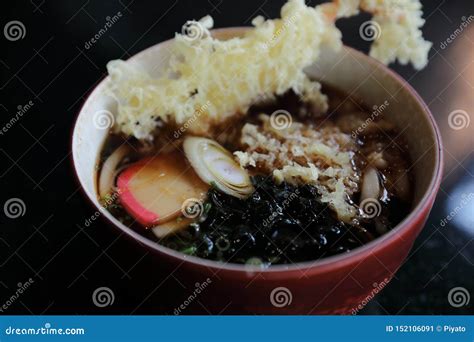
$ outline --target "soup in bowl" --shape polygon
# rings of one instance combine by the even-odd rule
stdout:
[[[211,279],[213,289],[200,294],[211,308],[224,308],[230,303],[233,312],[262,313],[349,313],[384,287],[402,264],[429,214],[441,179],[442,153],[439,133],[427,106],[407,83],[379,62],[348,47],[343,47],[340,51],[324,50],[316,63],[304,69],[309,78],[320,81],[328,98],[328,111],[320,114],[317,106],[291,91],[253,104],[246,112],[201,134],[190,133],[185,125],[159,125],[159,138],[151,143],[111,131],[111,124],[116,122],[117,102],[107,91],[107,79],[100,83],[89,96],[79,114],[73,132],[72,146],[74,167],[81,186],[92,203],[112,225],[154,253],[156,260],[191,285]],[[152,47],[132,57],[126,63],[137,66],[151,75],[158,75],[169,60],[171,40]],[[224,39],[242,35],[247,28],[226,28],[212,31],[214,36]]]

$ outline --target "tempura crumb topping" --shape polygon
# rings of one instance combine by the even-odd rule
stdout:
[[[303,183],[315,185],[321,195],[321,201],[327,203],[335,210],[339,219],[345,222],[349,222],[357,215],[357,210],[350,200],[351,196],[358,191],[359,177],[359,172],[353,164],[353,155],[356,149],[356,145],[351,135],[343,133],[334,124],[329,123],[317,128],[311,125],[295,122],[283,129],[272,124],[270,117],[262,113],[259,117],[261,125],[246,123],[242,129],[241,142],[244,151],[238,151],[234,153],[243,168],[253,168],[268,174],[272,174],[276,182],[280,183],[284,181],[295,185]]]

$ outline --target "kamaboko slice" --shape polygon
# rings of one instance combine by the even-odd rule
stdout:
[[[147,227],[152,227],[176,218],[182,214],[183,208],[191,201],[203,202],[209,186],[201,180],[182,155],[177,152],[173,152],[143,159],[130,166],[119,175],[117,184],[120,201],[127,212],[141,224]]]

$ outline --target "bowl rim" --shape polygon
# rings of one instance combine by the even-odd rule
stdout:
[[[402,235],[416,228],[416,222],[423,218],[430,210],[441,183],[444,161],[443,146],[440,131],[430,110],[422,98],[408,82],[395,72],[377,60],[351,47],[344,45],[343,49],[361,58],[367,59],[374,67],[382,69],[385,74],[394,79],[412,96],[421,109],[422,113],[429,121],[435,142],[433,146],[436,150],[434,172],[430,175],[431,179],[430,183],[419,202],[402,221],[391,230],[385,234],[349,252],[320,259],[289,264],[273,265],[267,268],[227,262],[223,262],[187,255],[159,244],[153,241],[124,225],[112,216],[109,212],[103,211],[100,216],[108,223],[123,232],[128,237],[154,252],[182,263],[190,263],[197,267],[205,267],[209,269],[213,269],[217,272],[225,271],[237,273],[261,273],[276,279],[285,278],[292,273],[297,272],[314,275],[324,273],[330,270],[340,269],[351,264],[357,265],[367,257],[387,247]],[[85,189],[78,173],[74,156],[74,141],[77,135],[77,123],[85,107],[101,85],[105,82],[108,76],[106,75],[97,81],[85,98],[77,114],[72,127],[70,144],[71,148],[71,162],[76,180],[83,194],[95,209],[101,210],[92,197]],[[239,26],[222,28],[211,30],[212,34],[234,36],[244,33],[251,26]],[[163,44],[169,44],[174,38],[152,45],[127,59],[129,61],[149,52]]]

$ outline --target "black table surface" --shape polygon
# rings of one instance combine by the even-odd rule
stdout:
[[[70,139],[75,116],[88,93],[106,74],[105,64],[111,59],[126,58],[161,41],[171,38],[186,20],[212,14],[216,27],[249,25],[254,16],[277,17],[283,1],[176,0],[156,1],[122,0],[98,1],[68,1],[20,0],[1,2],[1,28],[15,20],[21,22],[24,35],[14,41],[6,39],[5,32],[0,38],[0,69],[1,73],[0,126],[9,128],[0,135],[0,203],[2,207],[11,198],[21,199],[26,206],[22,217],[9,218],[0,209],[0,303],[3,314],[169,314],[189,294],[178,279],[160,271],[160,266],[146,251],[98,220],[86,228],[83,222],[95,212],[85,199],[72,173]],[[474,192],[474,122],[470,123],[474,108],[474,2],[470,0],[424,1],[425,37],[433,43],[428,67],[418,72],[409,66],[390,66],[411,83],[432,110],[442,132],[446,163],[441,189],[429,219],[407,260],[387,287],[363,310],[360,314],[472,314],[472,306],[467,297],[474,293],[474,201],[462,201],[465,196]],[[346,43],[366,52],[369,44],[359,37],[359,25],[370,17],[363,15],[339,22]],[[103,308],[93,305],[92,294],[100,286],[114,290],[114,304]],[[119,11],[121,18],[88,49],[85,44]],[[447,294],[456,287],[464,288],[464,306],[450,305]],[[456,110],[466,119],[460,130],[451,128],[448,115]],[[217,313],[201,303],[195,303],[183,313]],[[14,301],[10,298],[31,279],[33,283]],[[25,112],[13,124],[6,126],[19,110]]]

